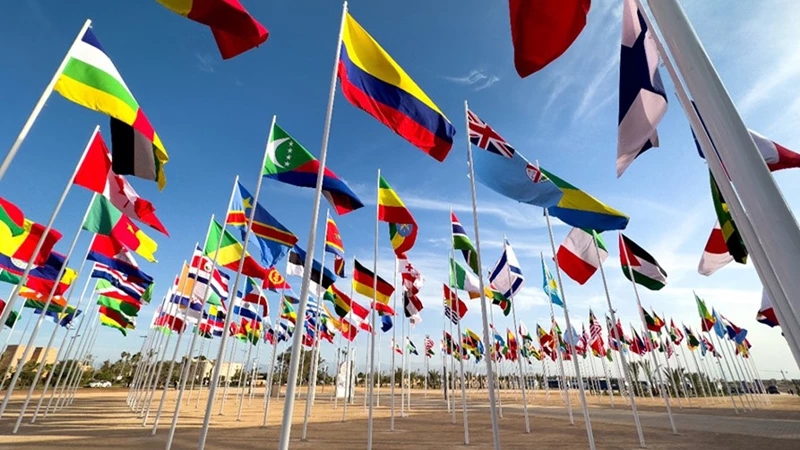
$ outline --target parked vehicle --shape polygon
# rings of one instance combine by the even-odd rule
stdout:
[[[92,388],[110,388],[113,384],[109,381],[93,381],[88,384],[87,387]]]
[[[776,385],[771,385],[767,387],[767,393],[770,394],[778,394],[780,393]]]

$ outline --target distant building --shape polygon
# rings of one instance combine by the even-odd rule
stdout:
[[[204,384],[211,379],[214,366],[214,361],[208,360],[200,360],[197,369],[197,378],[196,382],[202,382]],[[234,379],[234,377],[238,375],[242,369],[243,365],[235,362],[229,363],[227,362],[222,364],[220,374],[220,380],[223,381],[230,378],[232,382],[239,381]],[[191,364],[198,364],[198,360],[194,358]],[[194,367],[190,370],[194,371]]]
[[[39,364],[44,359],[46,364],[54,364],[56,361],[58,350],[57,348],[50,348],[46,355],[43,347],[35,347],[28,356],[25,361],[21,360],[27,346],[21,345],[9,345],[0,358],[0,368],[7,373],[7,377],[12,375],[19,364],[26,364],[32,361]]]

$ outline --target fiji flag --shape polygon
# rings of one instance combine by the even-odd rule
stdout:
[[[252,234],[260,247],[262,256],[262,261],[265,266],[270,267],[287,254],[289,249],[297,243],[298,238],[266,211],[261,205],[256,203],[256,208],[252,226]],[[241,231],[243,239],[246,232],[247,223],[254,206],[254,197],[246,190],[242,184],[238,182],[238,189],[235,191],[231,207],[226,220],[227,224],[237,227]]]
[[[521,271],[519,262],[512,248],[507,240],[505,240],[503,253],[489,275],[490,283],[506,298],[511,298],[520,291],[524,283],[524,277]]]
[[[634,0],[626,0],[624,3],[620,66],[618,133],[617,175],[619,178],[629,165],[640,155],[651,148],[658,146],[657,126],[667,110],[667,98],[658,69],[659,56],[656,44]]]
[[[472,144],[486,151],[477,151],[473,153],[474,169],[476,180],[502,195],[517,201],[545,208],[555,206],[559,201],[563,194],[560,189],[544,176],[537,166],[532,164],[472,111],[467,111],[468,116],[470,140]]]

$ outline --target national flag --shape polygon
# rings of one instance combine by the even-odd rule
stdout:
[[[694,294],[698,310],[699,315],[701,319],[701,327],[702,331],[706,332],[710,332],[716,322],[716,318],[710,313],[704,301],[697,296],[697,294]]]
[[[99,309],[101,325],[117,329],[125,336],[127,336],[127,330],[135,328],[135,324],[127,319],[124,315],[112,309],[102,306]]]
[[[295,186],[315,188],[319,167],[319,161],[298,142],[276,123],[271,131],[267,149],[267,157],[262,176]],[[363,204],[352,190],[326,166],[323,180],[322,191],[328,201],[335,209],[338,214],[342,215],[363,207]]]
[[[418,228],[416,221],[397,194],[381,175],[379,180],[378,201],[378,221],[389,222],[389,231],[391,243],[397,256],[406,252],[412,248],[417,238]]]
[[[370,311],[353,300],[350,304],[351,308],[350,312],[342,319],[349,323],[365,331],[372,333],[373,331],[371,326],[367,319]]]
[[[473,273],[469,272],[460,264],[451,257],[450,260],[450,286],[466,292],[471,299],[479,298],[481,294],[480,293],[479,280]]]
[[[647,351],[646,344],[634,328],[631,328],[631,337],[632,337],[629,349],[634,353],[641,356]]]
[[[735,325],[735,324],[725,317],[720,315],[721,316],[717,316],[719,320],[719,323],[723,324],[725,329],[727,333],[727,337],[731,340],[735,341],[737,345],[741,345],[746,339],[748,331]]]
[[[209,234],[204,250],[205,255],[212,259],[216,259],[217,264],[230,270],[237,271],[239,268],[240,261],[244,254],[245,259],[242,271],[244,275],[256,278],[263,279],[266,275],[266,269],[259,265],[253,257],[245,251],[241,243],[229,232],[225,229],[223,235],[223,227],[215,221],[210,229]]]
[[[433,340],[432,339],[431,340],[429,335],[426,335],[425,342],[425,350],[426,356],[430,358],[431,357],[435,354],[434,349],[435,344]]]
[[[55,295],[63,295],[75,279],[77,275],[75,271],[69,268],[64,268],[61,278],[57,278],[62,269],[65,264],[65,256],[57,252],[51,251],[47,259],[43,265],[33,266],[28,275],[26,281],[25,286],[35,291],[45,294],[49,293],[56,284]],[[21,281],[21,277],[24,272],[28,262],[0,254],[0,281],[12,284],[17,284]]]
[[[0,231],[0,235],[7,235],[13,237],[21,235],[25,230],[24,225],[25,217],[21,210],[12,203],[0,197]]]
[[[107,266],[99,263],[95,263],[92,270],[91,277],[103,280],[121,291],[126,295],[131,297],[138,302],[140,301],[146,289],[146,287],[128,279],[128,278],[124,273],[116,271]]]
[[[136,317],[141,308],[141,303],[130,297],[125,294],[106,282],[107,283],[98,283],[96,290],[98,292],[97,305],[103,306],[125,314],[127,317]]]
[[[160,139],[111,60],[89,27],[73,46],[67,56],[67,62],[54,87],[62,96],[82,106],[108,115],[112,118],[111,125],[114,172],[120,175],[132,175],[158,182],[159,189],[163,189],[166,183],[163,167],[169,158]],[[145,151],[134,154],[134,139],[145,142],[145,146],[137,148]]]
[[[75,176],[74,183],[102,195],[110,200],[112,204],[124,214],[129,217],[137,220],[168,236],[169,234],[155,214],[155,208],[150,202],[141,198],[125,178],[113,172],[111,157],[101,134],[98,132],[93,135],[87,152]]]
[[[577,38],[585,26],[592,0],[509,0],[509,7],[515,68],[520,77],[524,78],[540,70],[563,54]]]
[[[266,295],[264,293],[258,283],[251,278],[247,276],[245,287],[244,296],[242,297],[242,301],[248,303],[261,306],[262,310],[261,315],[265,316],[269,316],[269,307]]]
[[[354,267],[352,284],[355,291],[364,296],[371,299],[374,297],[378,303],[388,306],[390,298],[394,291],[394,287],[389,283],[380,277],[377,277],[377,291],[374,287],[376,283],[376,277],[374,273],[361,264],[358,260],[354,260]],[[376,309],[381,306],[375,305]]]
[[[9,328],[13,327],[19,318],[19,312],[12,310],[9,314],[4,325]],[[2,314],[6,306],[6,302],[0,298],[0,314]]]
[[[408,354],[419,355],[415,345],[414,344],[410,339],[411,338],[406,337],[406,351],[410,353]]]
[[[498,306],[503,312],[504,316],[508,316],[511,312],[511,301],[507,298],[496,288],[490,283],[489,290],[491,293],[492,304]]]
[[[443,284],[443,296],[445,303],[445,307],[451,311],[457,313],[457,317],[455,317],[454,323],[457,323],[458,319],[463,318],[466,313],[467,313],[468,309],[467,305],[461,300],[457,297],[455,292],[450,289],[447,284]],[[451,316],[451,321],[453,318]]]
[[[494,267],[489,274],[489,279],[491,283],[491,290],[498,290],[506,300],[519,293],[524,283],[524,279],[519,262],[513,249],[507,239],[504,239],[503,252]]]
[[[73,329],[72,322],[76,317],[82,313],[82,310],[76,310],[75,306],[68,305],[66,309],[59,312],[49,311],[44,312],[45,316],[49,318],[57,325],[69,329]],[[42,310],[34,310],[34,314],[42,314]]]
[[[478,266],[477,252],[475,247],[466,233],[465,229],[460,223],[455,214],[451,211],[452,238],[454,250],[460,250],[467,264],[475,274],[480,274],[480,269]]]
[[[18,232],[15,228],[11,227],[4,223],[0,224],[0,253],[9,257],[23,261],[30,261],[39,242],[43,235],[46,228],[45,226],[26,219],[22,219],[22,232]],[[44,238],[44,241],[34,261],[34,265],[43,265],[47,260],[52,249],[61,237],[61,233],[51,228]],[[11,212],[14,216],[19,217],[16,212]]]
[[[623,229],[627,227],[629,216],[608,206],[564,180],[541,168],[542,173],[550,179],[564,194],[556,206],[548,207],[549,214],[560,219],[565,223],[574,227],[594,230],[598,232]]]
[[[562,197],[563,193],[553,182],[543,175],[539,167],[529,162],[521,153],[517,151],[485,122],[480,119],[474,112],[468,110],[467,115],[469,126],[470,139],[472,143],[485,151],[473,151],[474,170],[477,181],[504,196],[519,202],[541,207],[548,207],[555,206]]]
[[[662,289],[667,283],[667,274],[664,270],[652,256],[634,242],[621,233],[619,235],[619,246],[621,265],[624,276],[630,280],[632,275],[634,282],[647,288],[647,289],[656,291]]]
[[[762,300],[761,305],[755,319],[759,322],[772,327],[778,326],[779,324],[778,320],[771,303],[771,300],[765,288],[762,293]]]
[[[339,278],[346,278],[346,274],[345,259],[338,256],[334,256],[334,274]]]
[[[291,290],[291,287],[280,272],[274,267],[270,267],[270,268],[266,270],[266,275],[263,280],[262,287],[271,291],[275,292],[279,292],[285,290]]]
[[[727,249],[730,254],[736,262],[744,264],[746,261],[748,253],[743,240],[734,222],[727,203],[720,193],[718,186],[712,174],[709,172],[712,197],[716,214]]]
[[[381,318],[381,330],[385,333],[389,331],[393,327],[393,323],[392,316],[395,313],[391,313],[391,315],[382,315]]]
[[[143,285],[149,285],[153,283],[153,278],[141,270],[131,254],[120,242],[109,236],[95,235],[92,240],[87,258],[88,260],[100,263],[126,275],[131,280],[136,280]]]
[[[226,219],[226,223],[240,230],[242,239],[246,236],[248,222],[255,206],[255,211],[252,224],[251,235],[257,242],[261,251],[261,259],[264,266],[268,267],[272,266],[287,254],[288,250],[298,242],[298,238],[269,213],[259,204],[255,202],[254,198],[239,181],[232,199],[231,206]]]
[[[325,246],[325,251],[334,255],[343,261],[344,255],[345,257],[343,243],[338,227],[332,218],[328,218],[326,223]]]
[[[573,228],[559,247],[556,255],[559,268],[568,276],[581,285],[585,284],[597,271],[601,264],[608,258],[608,251],[601,236],[592,230],[586,230],[579,228]]]
[[[664,326],[664,323],[654,312],[652,316],[646,309],[642,308],[641,307],[641,311],[645,319],[646,326],[648,330],[654,332],[659,333]]]
[[[289,321],[293,324],[295,324],[297,319],[297,315],[290,301],[285,297],[284,298],[281,305],[281,309],[280,318],[285,319]]]
[[[712,315],[714,318],[714,322],[713,331],[717,334],[720,339],[724,338],[727,334],[727,332],[723,321],[717,312],[712,307]]]
[[[544,351],[548,354],[552,354],[555,349],[555,342],[552,334],[545,331],[537,322],[537,335],[540,345]]]
[[[543,289],[553,304],[563,307],[564,305],[559,292],[559,288],[557,283],[550,273],[548,266],[544,260],[543,255],[539,255],[541,256],[543,275]]]
[[[396,343],[392,338],[391,344],[393,351],[398,354],[403,355],[403,351],[400,345],[401,344]]]
[[[512,330],[507,328],[507,341],[509,360],[516,361],[519,349],[516,339]]]
[[[698,267],[698,271],[701,275],[710,276],[718,270],[734,260],[728,249],[719,221],[717,221],[709,237],[705,247]]]
[[[684,334],[680,330],[674,323],[674,322],[671,318],[670,322],[669,331],[671,341],[676,345],[680,345],[684,338]]]
[[[440,162],[444,160],[452,147],[455,129],[445,115],[380,45],[347,13],[344,23],[338,73],[344,95],[351,103],[374,117],[410,143]]]
[[[589,331],[590,335],[589,344],[595,353],[600,356],[605,356],[605,345],[602,336],[602,328],[598,320],[590,308],[589,315]]]
[[[684,331],[686,335],[687,343],[687,347],[691,350],[695,350],[700,344],[700,342],[694,333],[687,327],[683,324]]]
[[[659,56],[656,43],[635,0],[625,0],[623,8],[620,65],[618,133],[618,143],[616,167],[619,178],[627,167],[641,154],[654,147],[658,147],[657,127],[667,110],[667,96],[658,70]]]
[[[233,314],[239,315],[242,318],[254,321],[259,322],[263,321],[263,317],[259,314],[258,309],[258,305],[251,303],[243,302],[237,298],[233,304]]]
[[[405,317],[410,318],[412,326],[417,324],[422,321],[420,313],[424,307],[422,302],[417,295],[412,294],[407,291],[403,293],[403,297],[404,309]]]
[[[329,270],[323,267],[317,260],[312,261],[312,269],[310,279],[314,295],[320,295],[326,291],[328,287],[332,285],[337,279],[335,275]],[[306,252],[298,246],[296,244],[291,250],[288,257],[286,271],[287,275],[293,275],[303,277],[305,268]]]
[[[150,261],[155,262],[155,252],[157,248],[157,243],[141,231],[128,217],[124,215],[103,196],[95,196],[88,215],[83,225],[84,230],[105,236],[109,236]]]
[[[351,310],[352,299],[343,292],[334,284],[332,284],[325,293],[324,299],[332,302],[336,313],[340,318],[344,318]]]
[[[168,9],[178,14],[201,24],[208,26],[211,30],[223,59],[229,59],[257,47],[268,39],[269,31],[251,16],[238,0],[156,0]]]

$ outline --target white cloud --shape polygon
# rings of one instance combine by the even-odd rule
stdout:
[[[201,71],[207,73],[214,73],[216,66],[218,62],[217,58],[208,53],[200,53],[198,52],[194,54],[197,61],[197,68]]]
[[[447,80],[460,85],[471,87],[474,91],[478,91],[489,88],[501,79],[493,73],[482,70],[472,69],[470,73],[464,76],[458,77],[445,76],[444,78]]]

